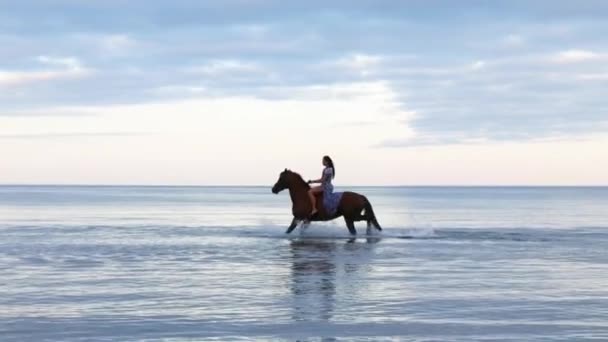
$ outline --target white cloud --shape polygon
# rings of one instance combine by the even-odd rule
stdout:
[[[588,73],[576,75],[579,80],[590,81],[608,81],[608,73],[603,73],[599,72],[601,73]]]
[[[0,117],[4,116],[11,117],[31,118],[38,117],[70,117],[88,115],[93,115],[95,114],[83,108],[59,107],[53,108],[43,108],[24,110],[0,110]]]
[[[12,139],[10,140],[19,139],[66,139],[81,138],[104,137],[120,137],[141,135],[150,134],[146,132],[93,132],[95,133],[87,132],[66,132],[62,133],[49,133],[17,134],[0,134],[0,139]]]
[[[51,66],[60,67],[70,70],[84,70],[82,64],[78,58],[72,57],[55,57],[43,56],[39,56],[36,58],[40,63]]]
[[[65,79],[73,79],[83,77],[91,73],[92,70],[85,68],[77,58],[71,57],[51,57],[42,55],[36,58],[37,61],[47,67],[47,69],[39,70],[30,70],[26,71],[20,70],[0,70],[0,86],[12,86],[38,82]]]
[[[198,66],[188,68],[188,71],[195,73],[206,75],[214,75],[214,76],[226,74],[240,73],[244,73],[261,72],[265,70],[262,67],[254,63],[241,61],[232,59],[227,59],[223,60],[214,60]]]
[[[319,171],[317,161],[324,153],[333,155],[344,164],[362,162],[362,156],[375,153],[371,146],[389,138],[408,136],[411,132],[406,123],[411,114],[402,109],[390,87],[381,83],[358,83],[329,86],[307,87],[296,92],[291,99],[269,100],[247,97],[202,98],[134,105],[71,108],[72,111],[82,110],[93,115],[66,117],[0,117],[0,126],[13,136],[2,139],[3,160],[21,172],[2,171],[0,182],[153,183],[243,184],[264,184],[273,180],[278,170],[289,167],[310,175]],[[236,175],[226,171],[232,168],[236,170],[247,170]],[[373,122],[373,125],[351,125],[355,122]],[[135,135],[131,132],[153,132],[153,135]],[[27,171],[45,169],[45,174]],[[122,166],[109,173],[117,164]]]
[[[552,61],[565,64],[570,63],[578,63],[597,59],[601,57],[601,55],[597,53],[591,51],[585,50],[580,50],[575,49],[571,50],[568,50],[560,52],[556,54],[552,57]]]
[[[251,38],[257,39],[261,38],[270,33],[270,28],[268,25],[252,24],[246,25],[236,25],[230,28],[236,33],[244,35]]]
[[[377,149],[370,162],[378,161],[384,167],[377,171],[377,176],[386,179],[396,178],[394,174],[401,174],[399,182],[394,180],[394,184],[498,185],[607,185],[608,161],[604,152],[608,147],[608,135],[603,135],[547,141],[523,142],[490,142],[480,143],[410,147],[405,149]]]
[[[503,46],[511,48],[521,47],[521,46],[525,45],[525,39],[523,36],[516,34],[510,34],[503,38],[502,42]]]
[[[0,71],[0,87],[5,86],[12,86],[38,82],[62,79],[71,79],[83,77],[88,72],[81,70],[73,70],[51,71]]]
[[[382,56],[363,54],[354,54],[349,56],[338,59],[329,63],[329,65],[334,67],[347,69],[357,73],[363,76],[367,75],[383,62],[384,58]]]
[[[479,70],[483,69],[486,65],[487,64],[485,61],[479,60],[477,61],[476,61],[470,65],[470,69],[473,70]]]
[[[111,35],[104,35],[99,39],[101,48],[107,53],[114,54],[119,54],[124,53],[136,46],[136,42],[126,34],[113,34]]]
[[[335,63],[337,66],[341,66],[354,69],[364,69],[378,65],[383,59],[381,56],[370,55],[364,54],[355,54],[348,57],[342,58],[336,61]]]
[[[57,72],[49,71],[23,72],[24,71],[0,71],[0,86],[20,85],[21,84],[39,81],[51,80],[52,79],[58,78],[63,75]]]
[[[199,94],[205,94],[208,90],[207,88],[200,86],[171,85],[167,86],[163,86],[155,88],[150,91],[152,94],[163,95],[171,95],[184,97],[188,97],[192,95]]]

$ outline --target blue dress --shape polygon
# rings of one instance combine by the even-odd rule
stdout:
[[[327,166],[323,171],[323,181],[321,185],[323,190],[323,204],[325,209],[327,213],[331,216],[335,215],[343,194],[342,192],[334,192],[334,188],[332,183],[333,173],[333,168]]]

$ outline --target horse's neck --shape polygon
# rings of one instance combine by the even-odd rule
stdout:
[[[289,188],[289,191],[292,203],[295,205],[302,202],[307,201],[308,201],[308,198],[307,189],[303,186],[294,185]]]

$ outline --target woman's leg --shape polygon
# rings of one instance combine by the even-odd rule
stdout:
[[[316,205],[316,194],[321,192],[323,191],[321,187],[319,186],[318,186],[310,189],[308,192],[309,197],[311,201],[312,207],[311,216],[312,216],[318,212]]]

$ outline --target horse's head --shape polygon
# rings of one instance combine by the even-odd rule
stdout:
[[[280,173],[278,180],[272,188],[272,193],[277,194],[282,191],[288,188],[289,186],[289,176],[291,172],[287,169],[284,170],[284,171]]]
[[[299,174],[290,170],[286,169],[280,173],[279,178],[275,184],[272,188],[272,193],[277,194],[285,189],[306,190],[310,189],[310,187],[303,179]]]

